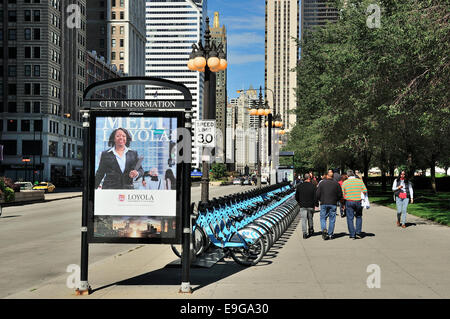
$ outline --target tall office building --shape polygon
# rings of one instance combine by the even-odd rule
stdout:
[[[338,20],[339,16],[339,12],[337,8],[333,7],[333,1],[327,0],[301,0],[301,19],[302,23],[301,28],[301,32],[302,38],[307,31],[319,26],[323,26],[330,22]]]
[[[198,43],[202,39],[204,34],[207,9],[207,0],[179,0],[175,1],[153,0],[146,0],[146,24],[147,28],[146,59],[145,74],[149,76],[162,78],[182,83],[190,90],[193,100],[193,120],[202,119],[204,73],[192,71],[187,68],[187,63],[194,43]],[[147,86],[145,94],[147,99],[183,99],[182,95],[174,90]],[[198,150],[193,147],[192,161],[194,167],[199,167],[201,160]]]
[[[226,134],[226,127],[227,116],[226,112],[227,104],[227,70],[216,72],[216,128],[222,132],[222,142],[220,146],[221,151],[220,154],[216,154],[219,158],[223,158],[224,163],[225,162],[226,148],[226,143],[227,139]],[[211,36],[211,40],[215,42],[217,45],[222,44],[224,53],[227,54],[227,43],[226,30],[225,26],[220,26],[219,16],[219,12],[214,12],[213,26],[210,30]]]
[[[0,126],[0,143],[3,147],[3,155],[0,167],[0,174],[18,180],[37,181],[48,180],[58,183],[58,179],[65,177],[81,176],[82,164],[81,152],[82,148],[82,128],[79,110],[82,104],[83,92],[86,86],[86,0],[52,1],[24,0],[22,1],[0,1],[0,8]]]
[[[106,63],[110,63],[113,67],[114,71],[120,71],[126,76],[145,76],[145,44],[146,40],[145,35],[146,31],[145,24],[145,0],[89,0],[87,6],[87,14],[88,18],[87,25],[88,36],[87,47],[88,51],[93,52],[100,57],[104,57]],[[128,99],[144,99],[145,95],[145,88],[142,86],[129,86],[127,90]]]
[[[258,103],[258,93],[251,85],[248,90],[242,91],[237,99],[232,99],[231,102],[235,109],[236,122],[235,129],[235,162],[236,170],[243,174],[245,173],[245,166],[252,170],[256,170],[257,154],[257,138],[258,116],[250,115],[249,109]]]
[[[145,48],[146,38],[145,15],[145,0],[112,0],[107,3],[111,5],[108,15],[107,33],[108,43],[108,51],[111,55],[110,60],[112,64],[117,66],[126,76],[145,76]],[[142,86],[130,86],[128,89],[128,99],[144,99],[145,95],[145,88]]]
[[[295,89],[297,85],[297,76],[295,71],[291,71],[297,66],[299,56],[299,52],[296,39],[299,39],[299,0],[266,0],[266,4],[265,17],[266,21],[265,36],[266,43],[265,52],[265,86],[267,89],[265,93],[265,97],[269,102],[269,106],[273,107],[273,103],[276,112],[281,114],[285,129],[290,130],[296,123],[296,115],[288,112],[296,108],[296,96]]]

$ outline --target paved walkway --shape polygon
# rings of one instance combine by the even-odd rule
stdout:
[[[94,290],[90,296],[76,297],[73,289],[69,289],[66,284],[69,273],[38,286],[30,288],[8,298],[72,298],[87,299],[110,298],[127,299],[131,298],[234,299],[279,298],[286,299],[309,298],[385,298],[389,299],[422,298],[450,298],[450,228],[409,215],[407,219],[408,227],[404,229],[395,226],[395,211],[387,207],[374,206],[363,213],[363,231],[367,234],[363,239],[355,240],[349,239],[345,220],[338,216],[335,231],[337,238],[330,241],[323,241],[320,232],[318,212],[314,217],[316,235],[306,240],[302,239],[301,224],[298,217],[291,226],[257,266],[246,268],[235,264],[231,258],[220,262],[209,269],[191,268],[191,284],[195,291],[191,294],[180,294],[181,268],[166,268],[165,266],[176,259],[168,245],[143,245],[93,264],[89,268],[89,282]],[[380,283],[379,288],[368,288],[367,280],[375,276],[370,267],[379,268],[379,281],[368,280],[374,284]]]

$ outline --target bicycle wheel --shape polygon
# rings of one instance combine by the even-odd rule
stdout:
[[[248,248],[234,248],[230,249],[230,254],[233,260],[237,263],[244,266],[253,266],[257,264],[262,258],[264,254],[264,243],[262,238],[258,238],[254,243],[248,244]]]
[[[207,247],[206,240],[206,236],[204,232],[201,228],[197,227],[196,227],[194,231],[194,235],[191,239],[194,249],[196,257],[205,251]],[[171,248],[174,253],[177,257],[181,258],[182,245],[180,244],[171,244]],[[194,256],[193,253],[192,255],[191,253],[191,260]]]

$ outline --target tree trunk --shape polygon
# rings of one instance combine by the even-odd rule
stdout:
[[[435,169],[436,162],[435,160],[435,156],[434,154],[432,155],[431,166],[430,172],[431,178],[431,183],[432,189],[434,193],[437,193],[436,185],[436,181],[435,174],[436,174]]]
[[[369,164],[370,160],[368,156],[367,157],[367,152],[364,152],[363,160],[364,162],[364,166],[363,171],[364,169],[364,175],[363,180],[366,185],[367,185],[368,181]]]
[[[390,184],[392,184],[395,178],[394,176],[395,172],[395,167],[392,165],[390,165],[389,168]]]
[[[381,175],[382,191],[385,192],[386,192],[387,188],[386,171],[384,169],[381,171]]]

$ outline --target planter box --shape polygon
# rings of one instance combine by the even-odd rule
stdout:
[[[14,201],[5,203],[4,199],[0,199],[0,204],[11,204],[25,202],[33,202],[44,201],[45,199],[45,192],[42,190],[23,190],[15,193],[15,199]]]

